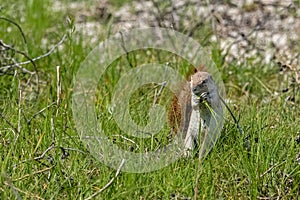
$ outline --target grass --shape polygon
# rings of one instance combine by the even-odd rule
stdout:
[[[15,75],[0,74],[0,112],[4,114],[0,119],[0,150],[1,154],[0,199],[85,199],[103,187],[115,176],[116,170],[106,166],[93,157],[80,140],[73,120],[71,99],[72,95],[73,81],[80,64],[94,46],[89,37],[82,35],[79,31],[71,32],[73,22],[66,24],[64,12],[53,13],[50,9],[52,1],[44,1],[32,0],[25,3],[17,1],[12,5],[7,0],[3,4],[1,15],[18,23],[22,28],[27,40],[27,46],[16,27],[4,20],[0,20],[0,39],[7,44],[13,44],[14,48],[27,52],[32,57],[36,57],[46,52],[67,32],[67,39],[61,48],[45,58],[36,62],[40,79],[40,83],[35,83],[33,78],[27,86],[30,76],[17,70]],[[252,199],[270,197],[285,199],[297,199],[300,195],[300,164],[296,159],[299,154],[300,146],[296,139],[300,131],[299,91],[296,95],[296,104],[285,100],[289,94],[280,92],[286,83],[276,67],[254,65],[250,62],[238,67],[234,62],[225,67],[221,66],[218,46],[214,45],[213,57],[222,74],[227,92],[227,97],[233,101],[230,105],[239,119],[245,133],[241,136],[229,116],[220,138],[211,152],[201,164],[198,171],[198,158],[182,159],[160,170],[149,173],[137,174],[121,172],[110,186],[96,197],[100,199],[176,199],[193,198],[196,177],[199,172],[197,199]],[[96,106],[98,116],[106,120],[102,125],[108,137],[123,149],[143,152],[155,149],[162,143],[166,145],[169,128],[166,124],[160,133],[153,138],[142,140],[129,136],[125,136],[136,141],[141,148],[137,149],[131,142],[112,135],[123,135],[108,112],[114,86],[122,74],[131,68],[125,55],[114,62],[99,81]],[[128,55],[130,61],[137,66],[144,63],[154,62],[161,63],[170,62],[172,67],[184,74],[192,67],[183,60],[166,52],[150,50],[133,52]],[[135,122],[145,125],[148,109],[152,103],[157,85],[149,84],[136,91],[130,99],[130,111]],[[56,66],[60,66],[60,75],[62,87],[59,106],[52,103],[57,101],[57,81]],[[168,106],[170,91],[166,89],[161,95],[161,101]],[[10,55],[21,61],[27,60],[11,50]],[[99,42],[109,34],[104,31],[99,34]],[[243,146],[246,137],[250,143],[249,151]],[[31,64],[25,66],[28,70],[35,71]],[[113,2],[118,7],[122,5],[118,0]],[[23,91],[21,101],[19,91],[20,87]],[[43,112],[35,116],[40,110],[45,108]],[[37,85],[41,87],[37,94]],[[202,37],[199,41],[204,42]]]

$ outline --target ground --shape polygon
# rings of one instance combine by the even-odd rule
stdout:
[[[16,1],[5,1],[0,3],[0,106],[0,150],[1,154],[0,199],[88,199],[94,197],[98,199],[297,199],[300,195],[300,72],[299,66],[300,32],[300,2],[268,0],[258,1],[202,1],[119,1],[73,1],[69,0],[55,1],[46,0]],[[155,27],[162,27],[178,31],[194,39],[206,50],[220,73],[226,93],[224,97],[243,130],[242,136],[229,114],[225,116],[225,124],[221,136],[212,150],[204,160],[199,161],[197,154],[190,158],[182,158],[162,169],[147,173],[129,173],[108,167],[92,154],[78,134],[78,125],[74,122],[73,109],[74,81],[81,64],[98,43],[119,32],[148,26]],[[124,134],[112,116],[114,106],[111,102],[115,86],[124,74],[137,66],[147,63],[158,63],[169,66],[186,76],[194,66],[173,53],[151,49],[129,52],[114,61],[99,80],[95,94],[96,115],[101,121],[101,125],[110,141],[126,151],[148,153],[156,150],[170,141],[170,127],[167,122],[160,133],[148,139],[141,139]],[[129,101],[129,110],[133,121],[144,127],[149,121],[148,111],[153,103],[159,103],[168,109],[172,99],[172,92],[167,87],[161,91],[161,84],[147,84],[135,91]],[[116,168],[123,167],[120,163],[116,163]]]

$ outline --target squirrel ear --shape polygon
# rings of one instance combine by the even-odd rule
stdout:
[[[193,74],[197,73],[199,70],[197,68],[193,68],[192,71]]]
[[[198,72],[197,68],[194,67],[188,71],[186,79],[188,77],[190,77],[194,74]]]
[[[199,66],[193,67],[187,72],[187,77],[189,77],[194,74],[198,72],[202,71],[206,72],[207,71],[205,65],[201,64]]]

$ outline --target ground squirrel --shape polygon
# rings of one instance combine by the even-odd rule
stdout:
[[[217,85],[209,73],[201,71],[198,71],[191,76],[189,85],[185,85],[179,95],[173,103],[173,113],[170,120],[171,122],[181,126],[180,132],[184,137],[184,153],[187,157],[192,150],[199,146],[199,152],[202,157],[211,150],[219,135],[223,125],[222,123],[223,111]],[[184,116],[181,116],[181,106],[185,106],[184,111]],[[198,133],[202,134],[200,138]],[[178,131],[173,129],[173,131]]]

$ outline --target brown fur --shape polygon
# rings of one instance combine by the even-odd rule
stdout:
[[[188,129],[189,121],[189,115],[191,111],[191,105],[190,100],[191,96],[190,87],[189,85],[183,85],[181,91],[179,95],[179,99],[174,95],[168,114],[168,121],[172,131],[172,135],[176,135],[178,131],[185,134],[181,136],[184,137]],[[198,67],[191,69],[187,75],[187,79],[189,82],[191,76],[199,71],[206,71],[204,66],[202,65]],[[181,106],[179,105],[185,105],[186,107],[186,111],[185,115],[182,120],[181,118],[182,115],[181,110]],[[181,130],[177,129],[181,126]]]

